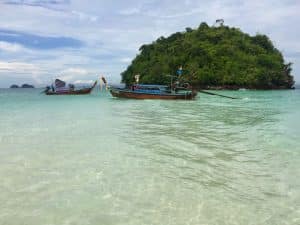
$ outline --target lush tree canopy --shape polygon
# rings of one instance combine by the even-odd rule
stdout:
[[[236,28],[232,28],[227,26],[214,27],[210,27],[205,23],[201,23],[197,29],[186,28],[186,32],[178,32],[173,34],[166,38],[161,37],[151,44],[145,44],[140,47],[140,52],[124,72],[121,74],[123,82],[127,84],[133,83],[135,74],[141,74],[140,82],[144,83],[167,84],[170,82],[170,74],[175,75],[179,66],[183,66],[183,73],[182,78],[195,86],[202,87],[212,86],[258,88],[291,88],[294,83],[293,77],[291,74],[291,63],[285,63],[284,59],[280,51],[276,49],[269,38],[265,35],[258,34],[254,36],[249,35]]]

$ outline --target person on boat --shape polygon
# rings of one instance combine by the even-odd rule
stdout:
[[[49,92],[50,88],[51,90],[50,86],[46,86],[45,91],[45,93]]]
[[[177,71],[177,75],[180,76],[183,74],[183,70],[182,66],[180,66]]]
[[[175,81],[174,83],[171,84],[171,88],[172,90],[175,89],[176,85]]]
[[[183,88],[187,89],[191,89],[191,85],[188,83],[184,83],[183,86]]]
[[[74,91],[75,87],[73,84],[69,84],[69,89],[70,91]]]

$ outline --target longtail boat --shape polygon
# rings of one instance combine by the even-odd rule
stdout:
[[[132,85],[132,86],[128,88],[124,88],[110,87],[110,92],[112,96],[122,98],[143,99],[155,99],[176,100],[176,99],[189,100],[194,99],[197,94],[197,92],[188,88],[173,88],[173,89],[168,86],[160,85],[146,85],[138,84],[136,85]]]
[[[96,80],[91,87],[85,87],[77,88],[73,85],[69,85],[67,88],[65,82],[58,79],[56,79],[55,82],[55,86],[53,85],[46,87],[45,91],[43,92],[47,95],[81,95],[90,94],[94,87],[96,86],[97,82]]]

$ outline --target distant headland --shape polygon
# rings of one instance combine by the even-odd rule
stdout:
[[[29,84],[23,84],[20,86],[19,86],[15,84],[14,84],[9,87],[11,88],[34,88],[34,86]]]
[[[197,88],[220,89],[237,89],[241,88],[254,89],[291,89],[294,85],[294,79],[291,74],[292,68],[292,63],[285,61],[281,52],[274,46],[272,42],[266,35],[258,34],[251,36],[237,28],[229,27],[222,24],[219,26],[209,26],[205,23],[201,23],[197,29],[186,28],[185,32],[178,32],[173,34],[168,37],[161,37],[152,43],[143,45],[139,48],[140,52],[135,58],[125,71],[121,73],[122,81],[127,84],[133,83],[135,74],[140,74],[140,82],[147,84],[153,83],[158,84],[170,84],[170,74],[175,75],[179,67],[182,67],[182,74],[180,78]]]

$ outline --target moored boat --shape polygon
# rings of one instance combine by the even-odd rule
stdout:
[[[193,90],[186,88],[177,88],[171,89],[170,87],[162,85],[143,85],[140,84],[136,85],[132,85],[132,86],[128,88],[124,88],[110,87],[110,93],[115,97],[123,98],[142,99],[155,99],[176,100],[176,99],[189,100],[194,99],[197,94],[197,92]]]
[[[77,88],[73,85],[70,84],[67,88],[65,82],[58,79],[56,79],[55,82],[55,86],[53,85],[46,87],[45,91],[44,91],[46,95],[81,95],[90,94],[94,87],[96,86],[97,82],[96,80],[90,87],[83,87]]]

